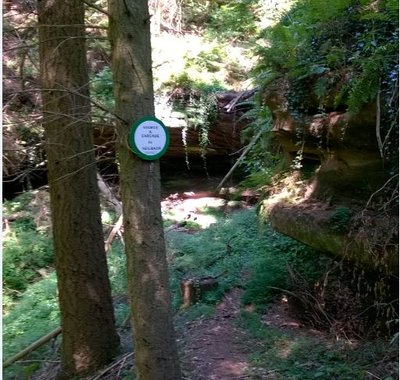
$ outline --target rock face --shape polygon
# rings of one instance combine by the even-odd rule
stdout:
[[[284,105],[285,101],[281,93],[285,85],[281,83],[269,89],[264,94],[264,101],[272,111],[274,120],[273,132],[283,149],[287,163],[292,164],[294,160],[298,166],[316,168],[314,196],[325,198],[339,194],[349,194],[352,198],[356,193],[365,192],[364,196],[368,196],[381,184],[385,176],[383,168],[384,163],[380,155],[376,134],[376,109],[375,104],[368,105],[356,115],[351,115],[347,112],[333,111],[322,114],[304,115],[293,115]]]
[[[277,230],[317,249],[373,267],[384,265],[397,272],[398,254],[398,219],[396,206],[388,201],[379,212],[379,222],[370,206],[377,198],[391,192],[395,195],[396,190],[389,185],[396,185],[399,178],[391,177],[381,156],[378,144],[376,122],[376,108],[374,104],[367,106],[356,115],[351,115],[346,111],[334,110],[323,114],[303,115],[294,114],[289,111],[283,96],[286,84],[283,80],[278,80],[263,92],[263,101],[271,109],[273,117],[273,133],[284,154],[286,164],[296,168],[300,176],[308,175],[308,180],[303,192],[294,199],[289,196],[283,197],[278,194],[264,202],[263,212],[267,213],[272,224]],[[341,216],[335,219],[338,210],[349,210]]]
[[[249,108],[239,104],[253,95],[255,90],[239,92],[220,92],[215,97],[215,112],[214,119],[207,128],[193,125],[185,113],[176,111],[171,103],[171,95],[164,99],[158,98],[156,104],[156,115],[166,126],[170,134],[170,146],[161,161],[161,168],[167,172],[184,171],[188,169],[204,171],[204,157],[207,162],[207,170],[211,176],[215,170],[225,174],[232,165],[235,158],[233,154],[238,151],[243,145],[241,137],[242,130],[248,125],[249,121],[240,118]],[[115,133],[113,126],[95,128],[95,142],[98,147],[98,155],[110,161],[114,160],[115,150],[114,151]],[[177,88],[174,95],[184,99],[187,95],[184,90]],[[205,137],[208,142],[202,146],[201,141]]]
[[[242,148],[241,133],[248,123],[248,121],[239,120],[240,118],[247,109],[240,107],[237,103],[253,95],[254,91],[244,92],[223,92],[216,95],[216,112],[215,119],[210,125],[207,130],[207,136],[208,142],[204,147],[204,153],[209,157],[218,157],[227,156]],[[169,129],[170,135],[170,146],[165,157],[184,157],[187,155],[194,157],[202,155],[201,138],[202,128],[190,126],[187,118],[184,113],[173,111],[169,106],[156,112],[157,115]]]

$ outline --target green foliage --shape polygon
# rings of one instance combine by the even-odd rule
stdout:
[[[108,109],[113,110],[114,106],[113,83],[112,71],[111,68],[106,66],[99,72],[92,77],[90,83],[90,89],[92,98],[97,102]],[[98,108],[94,107],[93,111],[95,116],[107,116],[105,112]]]
[[[257,14],[260,5],[260,1],[246,0],[239,0],[234,2],[228,2],[217,7],[214,10],[210,15],[210,19],[207,25],[207,32],[213,37],[221,40],[244,41],[253,37],[257,31],[257,21],[259,21]]]
[[[253,304],[258,310],[262,310],[265,306],[276,298],[277,294],[281,294],[283,290],[292,290],[293,285],[291,279],[289,270],[294,267],[296,271],[311,287],[323,274],[327,264],[330,260],[313,250],[293,240],[271,230],[268,234],[268,254],[260,252],[256,258],[249,263],[249,267],[252,275],[245,287],[245,292],[243,298],[244,304]]]
[[[176,76],[172,76],[169,82],[164,86],[176,89],[171,92],[170,100],[174,110],[182,113],[185,117],[186,122],[189,128],[194,128],[199,129],[199,145],[201,149],[201,154],[204,160],[206,159],[206,150],[209,142],[208,137],[208,131],[211,125],[215,122],[217,115],[217,103],[216,94],[224,89],[224,88],[218,81],[214,80],[210,83],[204,81],[200,79],[193,79],[186,71]],[[186,147],[186,141],[183,141],[183,142]]]
[[[194,57],[190,57],[186,56],[186,69],[190,68],[195,69],[199,71],[207,71],[212,73],[220,70],[227,58],[227,52],[221,47],[216,45],[207,50],[200,51],[198,55]],[[200,82],[198,86],[202,87]]]
[[[10,230],[3,238],[3,355],[7,358],[25,348],[36,340],[55,329],[59,324],[59,311],[56,290],[56,275],[52,267],[54,259],[52,242],[48,232],[48,228],[37,228],[34,220],[36,203],[39,197],[35,192],[26,192],[11,201],[5,202],[3,206],[5,216],[13,215],[14,221],[10,222]],[[126,293],[127,285],[125,258],[121,244],[115,243],[108,255],[110,278],[114,295],[121,295]],[[17,363],[6,370],[4,375],[8,378],[27,378],[38,368],[31,363],[26,366]],[[29,360],[42,359],[51,354],[49,344],[30,355]],[[122,322],[127,313],[127,308],[119,305],[116,311],[118,322]]]
[[[181,320],[188,321],[192,321],[201,318],[205,318],[210,317],[214,314],[215,310],[215,306],[205,303],[198,303],[186,309],[181,311],[179,315],[179,319]]]
[[[128,288],[126,268],[126,255],[125,257],[124,247],[120,241],[115,241],[112,246],[111,250],[108,252],[107,257],[108,268],[109,276],[111,284],[112,291],[112,295],[115,296],[126,294]]]
[[[242,138],[250,143],[252,138],[258,134],[260,130],[264,131],[259,139],[248,152],[242,162],[241,167],[247,176],[240,186],[246,187],[257,188],[268,185],[276,173],[282,169],[283,160],[279,150],[274,147],[272,137],[271,131],[273,123],[270,111],[266,106],[260,104],[260,100],[257,98],[250,104],[252,108],[241,117],[250,121],[242,133]]]
[[[207,83],[200,80],[192,79],[186,72],[177,76],[173,76],[169,82],[165,84],[166,86],[179,89],[174,96],[171,97],[172,104],[175,110],[182,112],[185,116],[190,127],[201,128],[202,131],[207,131],[210,125],[215,121],[217,114],[216,94],[219,92],[224,90],[224,87],[219,83],[215,81],[211,83]],[[208,139],[205,139],[201,144],[206,145]]]
[[[339,206],[332,212],[329,218],[329,222],[331,226],[332,229],[337,232],[342,233],[348,231],[349,227],[349,224],[351,216],[351,211],[348,207],[344,206]]]
[[[52,245],[49,237],[37,232],[34,224],[32,218],[26,218],[13,225],[14,231],[8,235],[3,240],[3,285],[5,291],[11,293],[24,291],[31,282],[41,277],[37,270],[52,265],[54,260]]]
[[[369,373],[377,373],[376,363],[388,356],[387,343],[378,341],[371,344],[363,344],[356,349],[350,345],[326,340],[316,337],[307,337],[263,324],[260,317],[257,313],[242,312],[239,325],[246,330],[255,343],[251,346],[256,348],[251,363],[252,364],[248,375],[261,376],[272,373],[277,380],[291,379],[295,380],[330,379],[352,380],[357,379],[367,379]],[[382,371],[382,379],[396,378],[395,370],[390,367]],[[395,349],[389,356],[396,357]]]
[[[278,24],[262,31],[260,35],[260,43],[256,51],[259,57],[259,61],[254,73],[257,81],[261,81],[266,85],[277,78],[285,78],[288,84],[285,94],[288,110],[295,116],[333,110],[347,110],[355,115],[363,107],[375,101],[379,92],[381,100],[383,135],[397,140],[398,134],[395,128],[391,128],[398,116],[398,102],[396,102],[398,90],[398,2],[391,0],[376,2],[372,1],[340,0],[325,1],[317,0],[311,2],[302,0],[298,2],[283,16]],[[388,159],[398,153],[393,150],[385,152]]]
[[[205,31],[212,39],[236,41],[244,41],[255,35],[258,27],[259,15],[263,5],[261,1],[246,0],[228,1],[202,1],[184,0],[182,3],[184,28],[196,31]]]
[[[36,340],[55,329],[59,324],[59,312],[56,291],[56,277],[54,272],[44,279],[30,286],[21,297],[15,307],[5,314],[3,318],[3,354],[6,359],[15,354],[28,346]],[[6,374],[12,374],[18,377],[6,377],[9,378],[22,378],[17,375],[24,371],[24,367],[17,364],[7,369]],[[31,354],[31,359],[40,359],[49,352],[49,347],[45,346]]]
[[[16,220],[10,223],[10,231],[3,238],[3,287],[5,295],[14,297],[27,289],[28,285],[41,277],[38,269],[52,267],[54,260],[52,241],[47,232],[36,227],[33,217],[27,211],[28,204],[32,199],[32,193],[28,192],[21,195],[13,200],[4,203],[4,214],[20,213],[21,216],[16,218]]]
[[[211,291],[203,302],[213,304],[219,300],[226,291],[236,286],[242,286],[245,290],[243,302],[251,304],[260,309],[273,299],[276,292],[268,287],[272,286],[290,290],[290,283],[287,267],[292,264],[309,281],[316,280],[324,267],[324,260],[314,251],[295,241],[272,230],[269,225],[259,226],[255,210],[250,210],[235,213],[225,219],[221,219],[207,229],[194,234],[184,234],[170,231],[167,236],[169,262],[171,263],[171,277],[175,308],[179,307],[181,302],[179,286],[181,278],[218,277],[219,286],[217,290]],[[250,279],[243,281],[242,275],[243,271],[251,273]]]
[[[34,284],[30,284],[26,291],[19,297],[18,301],[9,305],[3,319],[3,353],[5,358],[10,357],[28,346],[36,340],[55,329],[60,323],[59,318],[60,318],[57,295],[57,283],[55,271]],[[109,270],[109,274],[113,296],[118,297],[126,295],[127,287],[126,262],[122,244],[119,242],[115,242],[107,257]],[[7,378],[25,378],[22,373],[35,369],[15,364],[6,371]],[[121,324],[125,319],[129,313],[129,306],[124,302],[117,303],[115,311],[117,324]],[[30,360],[41,359],[50,353],[50,347],[47,345],[30,355]]]

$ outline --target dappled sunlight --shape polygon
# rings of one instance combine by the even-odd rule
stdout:
[[[154,288],[154,301],[156,301],[158,305],[162,305],[162,310],[167,310],[170,304],[170,294],[169,290],[159,283],[160,272],[163,272],[163,268],[158,267],[151,262],[149,262],[146,268],[147,270],[142,272],[140,275],[140,281],[141,287],[149,289]],[[147,297],[153,294],[151,291],[146,291]],[[151,299],[147,299],[146,302],[150,303]]]
[[[219,210],[223,210],[226,202],[225,200],[217,197],[200,197],[198,198],[194,192],[186,192],[181,195],[177,194],[172,194],[161,203],[163,218],[174,223],[185,223],[192,222],[199,226],[202,230],[217,222],[217,218],[215,215],[211,215],[210,211]]]
[[[291,353],[296,343],[294,340],[290,339],[286,340],[280,341],[279,342],[275,344],[275,347],[277,356],[283,359],[287,359]]]
[[[222,64],[219,71],[213,72],[206,70],[199,70],[194,67],[187,68],[188,62],[192,62],[202,55],[211,53],[217,49],[221,49],[220,45],[208,40],[201,36],[194,34],[185,34],[184,38],[178,35],[164,33],[157,36],[152,36],[153,59],[154,74],[155,90],[160,91],[163,85],[184,72],[188,72],[191,78],[197,80],[207,83],[214,83],[229,76],[229,67],[223,67]],[[229,60],[243,67],[250,68],[253,63],[251,59],[247,57],[245,49],[239,46],[229,46]],[[162,115],[167,117],[171,111],[165,102],[161,99],[160,103],[156,104],[156,116],[159,117]],[[241,82],[236,82],[237,90],[244,86]]]
[[[273,191],[268,198],[262,201],[262,209],[267,211],[276,205],[283,202],[292,205],[297,205],[306,202],[313,197],[316,187],[316,181],[312,180],[302,179],[300,172],[295,171],[290,174],[277,181],[273,185]]]
[[[238,361],[231,359],[226,359],[221,361],[217,367],[218,369],[218,376],[233,376],[236,378],[242,378],[244,372],[247,368],[248,366],[248,362],[246,361]],[[212,376],[210,379],[214,379],[217,380],[222,378],[220,377]]]

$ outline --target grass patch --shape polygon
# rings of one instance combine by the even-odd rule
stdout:
[[[288,266],[294,266],[303,276],[311,281],[319,277],[325,268],[325,259],[315,251],[291,239],[276,232],[267,224],[259,225],[255,209],[233,213],[223,218],[219,218],[217,222],[206,229],[193,234],[187,234],[171,231],[167,234],[167,243],[174,303],[175,308],[179,308],[180,300],[179,282],[185,278],[218,277],[219,288],[208,293],[203,302],[213,304],[220,300],[225,292],[235,287],[244,287],[243,303],[252,304],[258,309],[264,308],[276,295],[276,291],[271,290],[269,286],[291,289],[288,273]]]
[[[276,380],[306,380],[319,379],[362,380],[370,378],[379,378],[389,380],[397,378],[398,369],[393,366],[379,367],[379,363],[384,362],[390,355],[395,364],[395,349],[390,350],[386,341],[376,341],[372,343],[359,344],[356,346],[314,337],[305,337],[298,334],[273,327],[267,326],[261,322],[261,316],[256,313],[242,312],[239,321],[240,326],[246,330],[252,342],[252,350],[251,367],[248,374],[255,379],[268,378],[263,376],[273,375]]]
[[[55,272],[46,278],[31,285],[22,295],[19,300],[3,318],[3,353],[5,360],[17,353],[59,326],[60,322],[60,317],[56,293],[57,283]],[[28,378],[26,372],[37,368],[31,368],[31,365],[26,366],[16,363],[5,370],[3,374],[5,379],[23,379]],[[51,355],[51,345],[45,345],[40,349],[31,353],[29,357],[30,360],[40,360]]]
[[[215,306],[213,305],[208,304],[204,303],[198,303],[186,309],[182,310],[179,314],[179,320],[183,320],[186,322],[196,320],[202,318],[207,318],[212,316],[215,312]]]

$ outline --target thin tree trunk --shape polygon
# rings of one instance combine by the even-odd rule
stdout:
[[[63,334],[61,358],[62,364],[58,379],[68,379],[92,372],[112,359],[119,345],[119,339],[116,332],[103,238],[92,133],[89,114],[90,110],[84,27],[84,9],[82,0],[38,0],[40,53],[43,107],[43,123],[45,130],[51,205],[61,321]]]
[[[110,28],[110,35],[112,47],[112,60],[116,114],[127,123],[117,122],[117,150],[120,167],[120,180],[123,209],[124,231],[129,283],[129,292],[132,310],[132,324],[134,329],[135,361],[139,380],[179,380],[181,376],[172,318],[165,245],[161,212],[159,161],[144,161],[135,156],[128,147],[127,142],[129,130],[134,121],[141,117],[154,115],[154,110],[150,34],[150,21],[147,0],[130,1],[122,0],[109,0]]]

